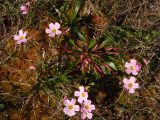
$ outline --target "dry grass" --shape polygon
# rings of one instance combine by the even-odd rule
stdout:
[[[33,0],[32,12],[26,17],[22,16],[19,11],[19,6],[24,1],[18,1],[6,0],[1,2],[0,3],[0,9],[2,8],[0,16],[0,95],[0,104],[4,104],[4,108],[0,108],[0,120],[8,120],[67,120],[69,118],[62,113],[64,96],[72,96],[73,92],[78,86],[80,84],[84,84],[90,86],[90,97],[96,105],[94,120],[156,120],[160,119],[160,58],[160,26],[160,1],[158,0],[153,1],[151,0],[85,0],[83,8],[79,15],[86,15],[92,18],[90,23],[86,25],[93,33],[97,39],[109,33],[119,37],[121,31],[125,32],[128,35],[119,41],[114,41],[112,46],[120,46],[127,54],[126,58],[137,58],[142,63],[143,68],[138,78],[141,88],[133,95],[126,94],[120,87],[121,83],[120,77],[109,76],[109,81],[101,80],[95,83],[98,85],[92,87],[86,82],[82,81],[85,77],[76,74],[72,77],[70,74],[69,78],[70,82],[66,83],[57,82],[50,85],[44,86],[43,82],[58,75],[63,69],[60,71],[65,65],[66,56],[59,57],[63,54],[57,48],[58,42],[63,40],[65,38],[55,38],[54,42],[46,35],[44,31],[48,24],[48,23],[58,21],[53,15],[57,14],[56,10],[63,6],[65,2],[74,2],[72,1],[65,1],[57,2],[57,0],[38,1]],[[24,28],[28,33],[28,44],[23,46],[17,46],[12,36],[21,28]],[[80,120],[80,114],[70,119],[76,120]],[[145,65],[143,59],[149,60],[149,64]],[[142,35],[139,36],[134,33],[138,33],[142,30]],[[31,66],[36,66],[35,70],[28,68]],[[68,27],[62,26],[66,29]]]

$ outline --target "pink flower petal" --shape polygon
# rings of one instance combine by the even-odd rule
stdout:
[[[88,97],[88,92],[84,92],[86,100]]]
[[[149,65],[147,64],[151,61],[144,59],[143,58],[143,63],[144,61],[145,65]]]
[[[68,110],[69,112],[68,107],[65,107],[63,110],[63,111],[67,116]]]
[[[67,116],[74,116],[76,114],[75,111],[71,110],[69,110],[67,114],[69,115]]]
[[[82,86],[79,87],[80,92],[84,92],[84,87]]]
[[[140,71],[141,67],[140,63],[139,65],[138,63],[135,67],[137,71]]]
[[[82,103],[83,99],[82,97],[79,97],[78,100],[79,103]]]
[[[134,83],[133,86],[133,88],[139,88],[139,84],[138,83]]]
[[[22,39],[23,43],[27,42],[27,39],[23,39],[23,41]]]
[[[82,120],[86,119],[87,116],[85,112],[82,112],[81,117],[81,119],[84,119]]]
[[[95,110],[95,105],[91,105],[90,108],[91,110]]]
[[[87,100],[86,96],[84,99],[83,97],[83,101],[87,101]]]
[[[75,95],[76,97],[80,96],[80,92],[79,91],[75,91],[74,93],[74,97]]]
[[[64,105],[66,106],[68,106],[72,103],[68,100],[64,100]]]
[[[80,109],[79,105],[75,105],[74,107],[74,111],[79,111]]]
[[[138,74],[137,70],[132,70],[132,74],[134,75],[138,75]]]
[[[49,37],[54,37],[55,35],[55,33],[49,33]]]
[[[123,88],[128,91],[129,87],[128,88],[128,83],[127,85],[123,85]]]
[[[55,29],[58,29],[56,30],[60,29],[60,25],[57,21],[55,24]]]
[[[130,64],[135,65],[137,64],[137,61],[135,59],[131,59],[130,62]]]
[[[75,99],[71,99],[71,104],[73,104],[73,106],[76,102],[76,100]]]
[[[56,34],[59,35],[63,32],[59,30],[56,30]]]
[[[129,82],[130,81],[126,78],[124,78],[123,81],[124,84],[128,84]]]
[[[23,11],[22,14],[27,14],[29,12],[27,11]]]
[[[55,29],[55,25],[52,23],[50,23],[49,26],[50,29]]]
[[[91,104],[91,100],[86,100],[85,103],[87,104]]]
[[[47,33],[51,33],[52,32],[51,29],[46,29],[45,32]]]
[[[130,77],[129,82],[134,83],[135,83],[136,79],[135,77]]]
[[[93,114],[91,113],[87,113],[87,118],[90,119],[92,118]]]
[[[25,31],[23,36],[26,37],[27,33],[26,31]]]
[[[130,63],[126,62],[125,65],[126,68],[130,68]]]
[[[21,40],[17,40],[17,44],[20,44],[24,42]]]
[[[18,35],[14,35],[14,40],[19,40],[19,36]]]
[[[27,9],[26,6],[27,5],[21,5],[20,9],[23,11]]]
[[[135,93],[135,89],[134,88],[130,88],[129,91],[129,93]]]
[[[125,71],[127,74],[131,74],[132,71],[130,69],[126,69]]]
[[[34,70],[37,68],[33,65],[32,65],[28,68]]]
[[[19,30],[19,36],[23,36],[23,31],[21,30]]]

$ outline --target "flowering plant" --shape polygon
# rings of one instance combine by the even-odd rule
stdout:
[[[92,112],[94,109],[95,111],[95,105],[91,104],[91,102],[92,101],[88,100],[88,92],[85,92],[84,87],[85,86],[80,86],[79,89],[81,91],[76,91],[74,92],[74,96],[78,97],[78,101],[80,104],[81,108],[78,107],[80,106],[76,105],[75,106],[76,100],[74,99],[72,99],[71,102],[67,99],[64,100],[64,102],[65,108],[63,110],[65,114],[69,116],[73,116],[75,115],[75,111],[79,111],[80,110],[81,112],[81,118],[83,119],[87,119],[85,118],[91,119],[93,115]]]
[[[27,41],[26,37],[27,33],[26,30],[24,33],[23,30],[19,30],[19,34],[18,35],[14,35],[14,40],[16,40],[17,44],[20,44],[28,42]]]

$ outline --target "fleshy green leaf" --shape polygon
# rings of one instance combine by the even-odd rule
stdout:
[[[112,62],[111,61],[108,65],[113,69],[117,71],[117,69],[116,65]]]
[[[0,109],[3,109],[5,107],[4,104],[0,104]]]
[[[89,43],[89,49],[93,48],[96,43],[96,40],[92,39]]]
[[[83,35],[79,32],[78,31],[76,32],[80,39],[84,41],[85,41],[85,39],[84,35]]]
[[[76,0],[75,3],[72,13],[71,20],[73,23],[75,21],[77,16],[79,12],[79,10],[83,2],[83,0]]]
[[[75,44],[74,40],[70,39],[69,42],[70,44],[74,46]]]
[[[60,81],[67,82],[68,82],[68,79],[66,75],[63,75],[60,79],[62,80]]]

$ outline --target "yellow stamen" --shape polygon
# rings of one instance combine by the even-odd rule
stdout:
[[[52,32],[55,33],[56,33],[56,29],[52,29]]]
[[[85,105],[85,109],[89,109],[89,106],[87,105]]]
[[[129,82],[128,87],[132,87],[132,83],[130,83]]]
[[[69,108],[70,110],[73,109],[73,105],[69,105]]]
[[[133,70],[136,68],[133,66],[131,66],[130,69]]]
[[[23,40],[24,38],[24,36],[22,36],[21,35],[20,40]]]
[[[82,97],[85,97],[85,94],[83,93],[81,93]]]

